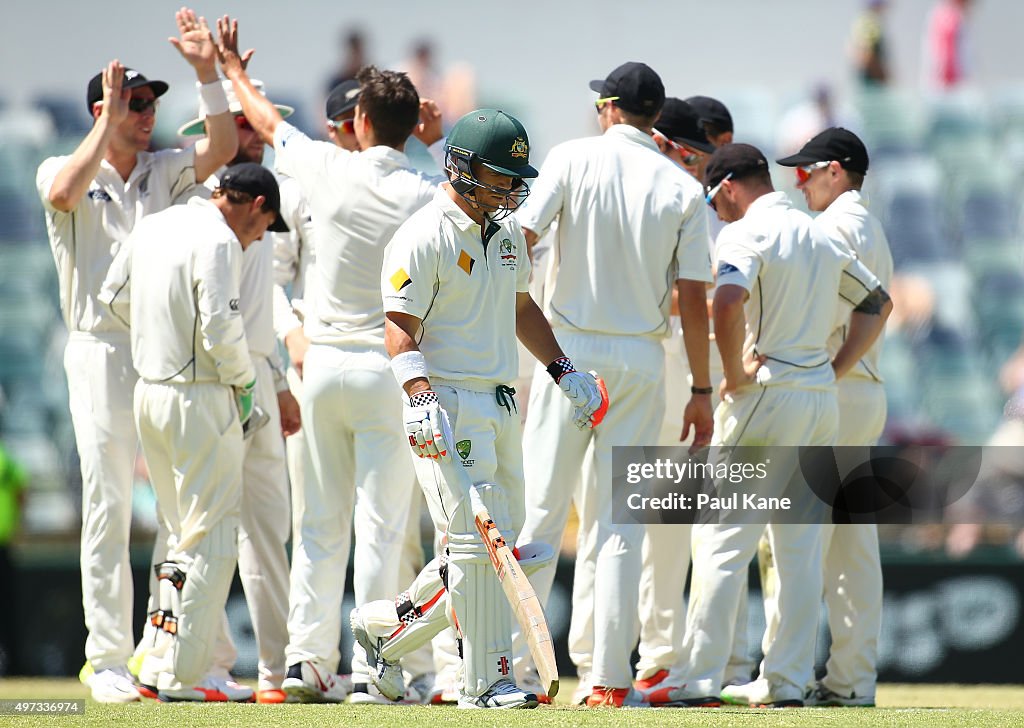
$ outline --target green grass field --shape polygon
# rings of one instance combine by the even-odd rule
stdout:
[[[460,728],[520,726],[593,726],[597,728],[625,726],[678,727],[821,728],[927,726],[967,728],[1024,726],[1024,686],[910,685],[880,685],[877,709],[821,709],[761,710],[729,708],[705,710],[679,709],[587,710],[566,705],[544,706],[534,711],[461,711],[451,707],[403,707],[328,705],[168,705],[150,701],[124,706],[101,705],[88,700],[84,716],[0,716],[0,726],[68,726],[154,728],[341,728],[365,726],[373,728],[439,728],[446,725]],[[87,698],[88,690],[75,679],[0,679],[0,699],[23,698]],[[572,684],[562,685],[566,696],[571,695]]]

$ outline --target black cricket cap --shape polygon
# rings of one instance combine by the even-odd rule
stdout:
[[[361,87],[357,80],[348,80],[339,84],[332,89],[326,100],[325,111],[326,119],[333,119],[354,109],[358,102]]]
[[[266,198],[265,206],[276,213],[276,217],[274,221],[267,229],[272,232],[288,232],[289,230],[280,213],[280,193],[277,181],[271,171],[259,164],[248,162],[234,165],[228,168],[219,180],[219,188],[235,190],[249,195],[254,198],[261,195]]]
[[[614,103],[625,111],[645,116],[654,116],[660,111],[665,100],[665,89],[659,75],[646,64],[638,62],[626,62],[615,69],[603,80],[590,81],[589,87],[603,98],[618,97]]]
[[[838,161],[843,168],[856,173],[866,174],[869,164],[868,154],[863,142],[852,132],[842,127],[831,127],[812,138],[795,154],[776,160],[779,165],[790,167],[796,167],[826,161]]]
[[[665,100],[661,113],[654,126],[656,130],[673,141],[686,145],[692,148],[709,154],[713,152],[715,148],[708,140],[697,115],[689,104],[677,98],[671,97]]]
[[[148,79],[139,72],[125,67],[122,84],[122,90],[129,90],[147,85],[153,90],[155,97],[160,97],[169,90],[169,85],[164,81]],[[102,79],[103,73],[102,71],[90,79],[87,91],[87,107],[91,117],[93,105],[103,100],[103,92]]]
[[[711,123],[723,132],[730,132],[734,131],[732,117],[726,106],[720,101],[710,97],[697,95],[684,99],[697,114],[701,123]]]
[[[719,184],[727,175],[732,174],[731,179],[739,179],[756,173],[768,171],[768,163],[763,153],[752,145],[741,143],[730,143],[716,149],[709,159],[705,169],[704,182],[706,189],[712,188]]]

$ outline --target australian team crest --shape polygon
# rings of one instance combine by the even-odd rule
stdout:
[[[468,459],[471,452],[472,445],[471,440],[467,439],[465,440],[457,441],[455,448],[462,461],[465,466],[470,466],[474,464],[475,460]]]
[[[517,158],[528,159],[529,149],[527,142],[521,137],[517,137],[514,141],[510,150],[511,156]]]
[[[515,268],[517,263],[516,246],[509,238],[504,238],[500,241],[499,248],[500,265],[507,268]]]

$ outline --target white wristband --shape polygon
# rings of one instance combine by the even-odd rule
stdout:
[[[409,351],[398,354],[391,359],[391,368],[400,386],[413,379],[420,378],[428,378],[427,367],[425,358],[420,351]]]
[[[229,111],[229,104],[222,80],[218,80],[205,84],[199,85],[200,102],[199,105],[199,117],[202,118],[209,116],[221,114]]]

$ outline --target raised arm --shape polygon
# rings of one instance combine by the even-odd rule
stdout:
[[[182,7],[175,15],[181,38],[170,37],[169,41],[195,70],[197,79],[202,86],[220,83],[217,71],[217,53],[212,34],[205,19],[197,16],[193,10]],[[237,151],[238,143],[237,130],[224,98],[220,108],[212,108],[206,118],[206,136],[195,144],[195,174],[197,182],[202,182],[210,175],[233,159]]]
[[[266,144],[273,145],[274,132],[283,119],[274,104],[254,88],[245,69],[245,65],[251,55],[251,50],[243,56],[238,52],[238,21],[226,15],[217,20],[218,38],[217,53],[220,64],[225,76],[232,82],[236,96],[241,104],[244,115],[252,127]]]
[[[130,91],[123,90],[124,66],[116,59],[110,62],[102,73],[103,98],[98,116],[94,111],[94,122],[93,127],[76,149],[68,162],[56,175],[48,193],[48,201],[56,209],[62,212],[69,212],[75,209],[99,171],[100,164],[107,152],[109,145],[118,126],[128,116]]]

